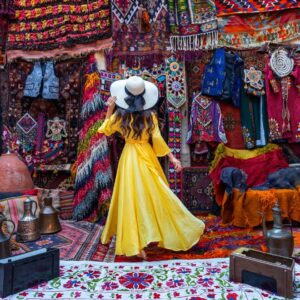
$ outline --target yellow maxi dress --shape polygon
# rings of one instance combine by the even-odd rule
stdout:
[[[178,197],[170,190],[166,178],[159,162],[156,156],[164,156],[170,153],[170,150],[163,139],[159,130],[157,117],[153,113],[153,119],[155,127],[152,133],[152,146],[149,142],[149,135],[145,129],[140,140],[133,139],[132,134],[124,140],[126,141],[119,163],[110,206],[107,221],[101,237],[102,244],[108,243],[113,235],[116,235],[116,254],[130,256],[136,255],[151,242],[158,242],[158,246],[176,251],[187,250],[197,243],[203,233],[205,226],[203,222],[192,215],[182,203]],[[98,131],[108,136],[116,132],[121,133],[120,124],[114,123],[115,115],[113,115],[108,119],[106,119]]]

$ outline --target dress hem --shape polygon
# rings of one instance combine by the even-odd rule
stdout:
[[[198,243],[202,236],[204,232],[204,229],[203,229],[201,234],[200,234],[198,239],[191,244],[190,246],[183,248],[178,249],[170,248],[160,245],[160,243],[164,241],[160,240],[161,241],[156,240],[153,240],[149,241],[143,246],[141,248],[137,253],[135,251],[134,254],[129,253],[131,254],[121,253],[115,252],[115,255],[121,256],[125,256],[129,257],[131,256],[135,256],[139,254],[141,250],[145,249],[149,244],[154,243],[158,243],[158,247],[169,250],[177,252],[182,251],[186,251],[190,249]],[[101,241],[102,244],[107,244],[111,240],[112,236],[111,236],[108,242],[104,243]]]

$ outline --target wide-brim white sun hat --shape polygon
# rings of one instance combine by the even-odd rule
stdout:
[[[125,90],[125,87],[131,94],[135,96],[140,95],[144,92],[143,96],[145,103],[142,110],[150,109],[154,107],[158,101],[158,89],[155,84],[144,80],[140,77],[136,76],[133,76],[129,78],[124,80],[119,80],[112,83],[110,89],[111,96],[115,96],[117,98],[116,103],[117,106],[125,110],[129,108],[129,106],[126,102],[125,99],[128,95]]]

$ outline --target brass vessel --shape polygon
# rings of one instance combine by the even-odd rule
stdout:
[[[6,258],[11,256],[10,239],[12,235],[14,232],[15,226],[14,222],[5,218],[4,214],[0,213],[0,259]],[[13,224],[13,229],[10,235],[10,236],[7,237],[4,233],[2,229],[2,227],[4,222],[9,222]]]
[[[17,241],[20,242],[25,242],[34,241],[40,238],[39,221],[40,220],[36,217],[37,203],[33,200],[31,198],[27,198],[24,202],[24,213],[22,218],[18,221],[17,232]],[[32,211],[35,205],[34,212]]]
[[[39,218],[40,224],[40,233],[43,234],[50,234],[55,233],[61,230],[61,226],[59,221],[58,214],[57,210],[52,206],[52,197],[47,196],[48,197],[45,197],[43,203],[44,201],[43,207],[40,212]]]
[[[278,202],[278,200],[272,209],[273,217],[273,227],[271,230],[267,230],[264,215],[263,218],[263,233],[265,238],[267,242],[268,251],[273,254],[289,257],[291,257],[293,253],[294,245],[294,241],[291,224],[282,224],[280,207]],[[290,231],[283,228],[284,226],[290,226]]]

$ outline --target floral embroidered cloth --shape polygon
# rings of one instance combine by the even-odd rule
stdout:
[[[246,299],[280,300],[284,298],[248,285],[236,283],[229,281],[229,259],[210,259],[187,261],[182,260],[145,263],[103,263],[90,261],[74,262],[60,261],[60,277],[9,297],[7,300],[44,299],[112,299],[184,299],[188,300],[225,299],[229,300]],[[296,265],[295,276],[295,290],[294,299],[299,299],[300,295],[300,270],[299,265]]]
[[[189,143],[194,143],[203,141],[210,142],[214,141],[226,143],[227,141],[224,129],[222,116],[220,108],[218,103],[214,100],[208,97],[199,94],[194,96],[192,104],[189,129],[187,141]]]

